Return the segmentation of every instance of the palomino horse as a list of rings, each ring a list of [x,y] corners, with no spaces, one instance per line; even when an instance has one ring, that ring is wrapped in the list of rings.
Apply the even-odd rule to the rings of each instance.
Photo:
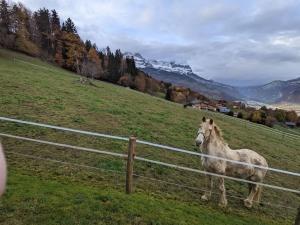
[[[212,119],[207,119],[203,117],[201,126],[200,126],[196,140],[196,144],[204,154],[215,156],[223,158],[247,163],[264,167],[268,167],[267,161],[259,154],[249,149],[232,150],[225,142],[222,137],[221,131]],[[240,178],[256,182],[262,182],[266,174],[267,170],[251,166],[252,165],[244,165],[213,158],[206,157],[202,157],[202,164],[205,170],[208,172]],[[244,205],[249,208],[252,208],[253,201],[260,202],[261,186],[254,184],[249,184],[249,196],[244,201]],[[226,192],[224,182],[224,178],[218,177],[220,194],[221,194],[219,204],[222,208],[227,206]],[[213,181],[212,176],[208,176],[209,184],[209,188],[201,198],[202,200],[207,201],[210,199],[213,186]]]

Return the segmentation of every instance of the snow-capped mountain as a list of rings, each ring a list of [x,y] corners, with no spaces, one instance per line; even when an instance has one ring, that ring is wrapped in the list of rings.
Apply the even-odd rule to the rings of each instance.
[[[150,60],[152,59],[147,60],[140,55],[142,54],[136,53],[134,54],[127,52],[123,55],[126,57],[133,57],[135,60],[136,66],[141,69],[144,68],[151,67],[157,69],[166,71],[170,72],[174,72],[187,75],[193,73],[193,72],[190,66],[189,65],[177,64],[173,61],[169,62],[168,61],[156,60]]]
[[[300,103],[300,78],[287,81],[274,81],[264,85],[245,87],[236,87],[205,79],[202,77],[195,74],[190,66],[173,62],[157,60],[145,59],[141,54],[137,53],[133,54],[128,52],[123,57],[134,57],[137,68],[138,68],[159,80],[181,86],[187,87],[206,96],[207,97],[217,99],[255,101],[265,103],[291,102],[296,103]]]
[[[177,63],[173,61],[169,62],[167,61],[146,59],[139,53],[132,54],[128,52],[124,54],[124,57],[133,57],[138,68],[147,73],[153,77],[159,80],[182,86],[187,87],[204,95],[211,98],[220,99],[237,100],[236,96],[232,93],[236,92],[234,87],[209,80],[203,78],[195,74],[192,69],[189,65],[181,64]]]

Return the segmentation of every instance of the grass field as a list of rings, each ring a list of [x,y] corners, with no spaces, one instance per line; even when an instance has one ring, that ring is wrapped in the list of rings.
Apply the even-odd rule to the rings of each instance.
[[[0,223],[5,224],[230,224],[291,224],[295,216],[296,210],[266,205],[256,206],[250,210],[244,208],[241,200],[228,197],[229,205],[228,209],[220,209],[217,205],[218,194],[214,194],[212,203],[204,203],[200,201],[201,191],[171,185],[141,177],[134,178],[135,192],[132,196],[124,195],[125,161],[120,159],[91,153],[78,152],[73,150],[3,138],[3,142],[9,163],[9,179],[7,192],[0,201]],[[191,109],[185,109],[180,105],[125,88],[94,80],[95,86],[81,85],[78,76],[56,67],[32,58],[5,50],[0,50],[0,116],[9,117],[67,127],[116,135],[125,136],[135,135],[140,139],[195,151],[194,140],[202,116],[211,116],[211,114]],[[232,148],[252,148],[264,156],[271,167],[299,172],[300,153],[300,141],[283,136],[224,117],[213,114],[216,123],[222,128],[225,139]],[[125,153],[127,149],[127,143],[105,139],[4,122],[0,122],[0,132],[87,147]],[[139,162],[135,162],[134,168],[135,174],[204,189],[204,176]],[[193,168],[201,169],[201,162],[198,157],[169,152],[159,149],[138,145],[136,153],[140,156]],[[299,207],[300,197],[294,194],[265,188],[262,201],[285,205],[294,208]],[[292,188],[299,189],[300,179],[271,172],[267,174],[266,183]],[[236,182],[226,181],[228,195],[246,197],[247,186]],[[27,158],[12,153],[17,153],[97,167],[99,170]]]

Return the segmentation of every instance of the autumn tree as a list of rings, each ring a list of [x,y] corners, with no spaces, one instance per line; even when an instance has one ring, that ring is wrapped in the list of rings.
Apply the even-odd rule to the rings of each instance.
[[[285,111],[280,109],[276,109],[274,113],[274,115],[277,121],[280,122],[284,122],[286,119],[286,115]]]
[[[11,35],[11,20],[10,16],[11,12],[10,12],[8,4],[6,1],[7,0],[2,0],[0,4],[0,45],[2,45],[4,47],[13,48],[14,36]]]
[[[262,111],[256,110],[250,114],[250,118],[249,118],[251,122],[260,123],[261,123],[262,119],[261,112]]]
[[[237,117],[238,118],[243,119],[244,116],[242,112],[238,112]]]
[[[287,112],[286,113],[286,121],[293,122],[297,122],[298,118],[298,116],[296,112],[294,111],[289,111]]]
[[[66,32],[62,32],[63,52],[63,57],[65,62],[64,67],[65,67],[80,74],[81,70],[81,66],[86,52],[85,49],[84,45],[78,36],[71,33]]]
[[[96,49],[92,47],[88,52],[87,56],[84,60],[82,67],[82,74],[86,76],[87,77],[91,77],[92,79],[96,78],[94,77],[101,72],[101,62],[97,53]]]
[[[15,14],[17,19],[16,23],[17,23],[16,29],[16,33],[15,48],[20,51],[33,56],[37,56],[39,54],[39,50],[37,46],[32,42],[30,41],[27,23],[28,21],[28,16],[29,14],[25,8],[20,4],[19,6],[15,5],[14,4],[13,11]]]
[[[276,122],[276,118],[272,117],[274,116],[269,116],[269,114],[266,118],[265,123],[266,126],[273,127]]]
[[[54,61],[60,66],[63,66],[65,63],[65,61],[63,57],[63,45],[61,40],[57,40],[56,42],[55,49]]]

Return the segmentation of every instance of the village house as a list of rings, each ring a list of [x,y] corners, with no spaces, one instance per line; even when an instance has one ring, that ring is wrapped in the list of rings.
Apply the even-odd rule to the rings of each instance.
[[[291,128],[295,128],[296,127],[296,123],[294,122],[285,122],[285,125]]]
[[[217,111],[221,113],[229,113],[230,111],[230,109],[224,106],[219,106],[221,107],[218,107]]]

